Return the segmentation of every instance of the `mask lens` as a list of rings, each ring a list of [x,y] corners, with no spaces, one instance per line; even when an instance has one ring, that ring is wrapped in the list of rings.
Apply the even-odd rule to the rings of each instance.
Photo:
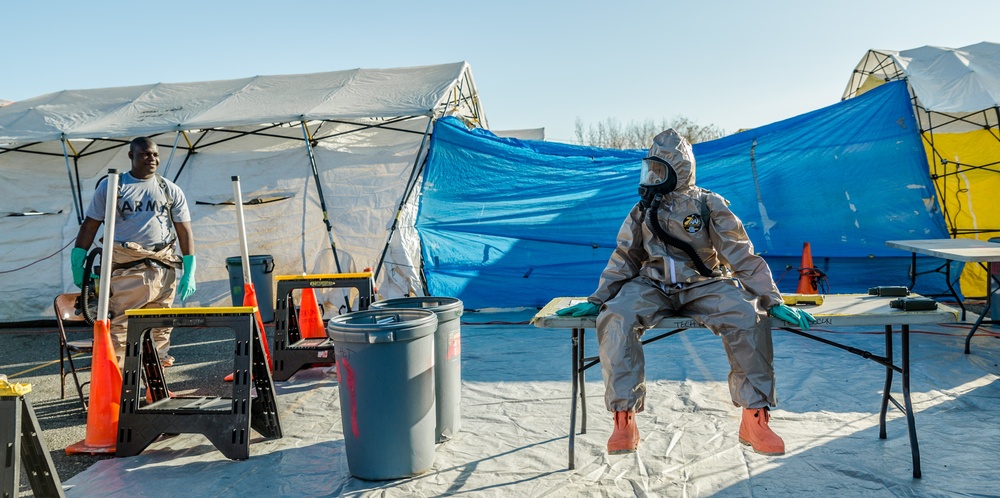
[[[648,158],[642,160],[642,166],[640,174],[640,185],[646,185],[653,186],[661,184],[667,179],[668,175],[667,169],[670,167],[665,162],[654,159]]]

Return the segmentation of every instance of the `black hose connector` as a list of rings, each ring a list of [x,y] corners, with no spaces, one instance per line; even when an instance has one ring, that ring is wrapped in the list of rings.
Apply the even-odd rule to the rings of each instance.
[[[95,317],[90,308],[90,301],[91,297],[96,297],[96,293],[94,289],[94,280],[92,276],[93,272],[94,261],[101,253],[100,249],[96,248],[87,255],[84,267],[84,274],[81,286],[81,292],[80,303],[81,311],[85,320],[88,325],[93,325],[95,321]]]
[[[672,236],[660,225],[656,212],[657,212],[662,200],[662,194],[656,194],[650,206],[646,211],[646,220],[647,224],[651,230],[664,244],[678,248],[686,254],[692,261],[699,274],[707,278],[715,278],[723,276],[720,271],[709,269],[700,256],[691,245],[682,240]]]

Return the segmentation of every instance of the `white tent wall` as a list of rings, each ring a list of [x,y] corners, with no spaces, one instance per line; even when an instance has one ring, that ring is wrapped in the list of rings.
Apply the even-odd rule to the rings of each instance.
[[[24,321],[53,316],[52,299],[67,288],[66,283],[73,287],[69,266],[69,250],[63,250],[76,234],[79,225],[70,188],[66,164],[60,149],[49,155],[6,154],[0,157],[0,203],[0,259],[3,273],[0,288],[0,320],[7,322]],[[95,172],[109,161],[115,154],[101,154],[88,163]],[[45,213],[36,215],[18,216],[30,212]],[[87,177],[97,178],[93,173]],[[93,190],[92,180],[88,185]]]
[[[361,271],[366,266],[375,267],[384,246],[421,141],[420,135],[398,134],[370,137],[361,145],[320,142],[314,150],[340,266],[336,266],[323,219],[322,209],[305,146],[302,142],[284,149],[248,151],[207,151],[195,155],[177,180],[191,204],[192,220],[199,258],[198,291],[193,297],[193,303],[203,306],[228,305],[229,285],[225,258],[240,255],[237,239],[235,208],[230,204],[212,205],[232,199],[231,175],[239,175],[244,200],[288,197],[282,200],[246,205],[244,209],[250,254],[271,254],[275,262],[274,275],[291,275]],[[422,280],[406,260],[400,272],[395,262],[387,256],[387,267],[397,271],[383,271],[388,280],[382,280],[381,292],[398,296],[410,293],[410,282],[418,283],[415,292],[422,292]],[[344,304],[342,291],[329,290],[317,294],[329,316]]]
[[[239,256],[231,177],[239,175],[245,208],[249,253],[272,255],[275,275],[338,272],[324,220],[324,203],[342,273],[374,267],[381,298],[423,293],[419,243],[414,226],[419,185],[418,170],[427,151],[431,120],[449,114],[481,127],[487,127],[468,63],[409,68],[352,70],[304,75],[262,76],[237,80],[57,92],[0,108],[0,214],[0,276],[0,324],[52,318],[52,297],[75,289],[69,269],[69,253],[80,223],[78,204],[86,208],[99,179],[111,168],[128,171],[127,144],[135,136],[153,136],[161,151],[161,173],[184,189],[190,207],[198,260],[197,291],[183,306],[226,306],[231,303],[226,257]],[[344,291],[330,290],[318,294],[328,317],[343,311]],[[321,203],[315,179],[318,174],[324,196]],[[315,160],[316,176],[309,156],[310,147]]]
[[[191,213],[198,259],[198,289],[185,306],[226,306],[231,303],[226,258],[240,255],[231,177],[238,174],[245,203],[255,199],[288,198],[244,206],[250,253],[272,255],[275,263],[274,274],[338,273],[323,220],[323,214],[304,142],[287,141],[273,147],[247,149],[247,139],[193,154],[176,180],[186,195]],[[60,156],[30,156],[30,167],[0,169],[1,194],[19,209],[60,213],[30,216],[7,216],[0,219],[0,235],[4,265],[7,269],[20,268],[50,254],[55,256],[5,276],[0,293],[0,314],[8,323],[52,317],[50,297],[73,287],[67,250],[59,251],[74,241],[79,226],[68,185],[65,161]],[[422,140],[420,133],[373,134],[363,140],[351,134],[336,142],[320,141],[314,149],[342,272],[352,272],[377,265]],[[380,293],[390,298],[423,291],[423,282],[418,270],[419,242],[413,229],[397,229],[380,276]],[[112,167],[123,173],[130,167],[124,147],[80,163],[83,205],[88,206],[98,180]],[[344,302],[342,290],[328,290],[317,294],[328,315],[337,314]],[[178,152],[167,173],[176,172],[185,152]],[[164,166],[170,146],[159,140]],[[412,226],[413,213],[400,222]],[[424,128],[426,124],[415,123],[412,128]]]

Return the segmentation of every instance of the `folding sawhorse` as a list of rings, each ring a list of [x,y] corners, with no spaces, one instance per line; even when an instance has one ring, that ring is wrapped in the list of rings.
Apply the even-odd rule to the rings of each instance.
[[[271,353],[273,364],[272,378],[276,381],[285,381],[305,365],[329,363],[334,363],[334,345],[327,337],[302,339],[291,291],[306,288],[318,289],[339,288],[356,288],[359,293],[358,310],[367,310],[374,298],[374,286],[371,272],[355,273],[304,275],[282,275],[276,277],[277,289],[274,344]]]
[[[61,483],[41,433],[39,424],[29,400],[24,395],[30,392],[30,384],[6,384],[0,387],[0,448],[3,452],[3,467],[0,471],[0,496],[7,497],[17,496],[19,492],[21,459],[24,458],[25,470],[34,496],[43,497],[64,497]]]
[[[128,325],[116,453],[120,457],[137,455],[162,434],[197,433],[205,436],[228,458],[239,461],[249,458],[250,428],[269,438],[282,438],[273,383],[267,364],[261,333],[256,324],[254,307],[214,307],[210,308],[172,308],[127,310]],[[204,396],[170,396],[156,350],[149,331],[158,327],[212,327],[229,328],[235,332],[232,397]],[[152,403],[143,405],[139,384],[141,375],[145,376]]]

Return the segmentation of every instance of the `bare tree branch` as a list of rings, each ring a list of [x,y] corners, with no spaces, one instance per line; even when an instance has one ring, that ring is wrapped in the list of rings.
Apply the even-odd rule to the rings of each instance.
[[[603,121],[585,126],[579,116],[575,122],[575,132],[576,142],[581,145],[606,148],[627,149],[641,149],[649,147],[655,135],[669,128],[673,128],[680,134],[688,139],[692,144],[717,139],[726,135],[725,131],[712,124],[703,126],[682,115],[669,120],[663,118],[658,126],[651,118],[641,122],[632,121],[623,126],[616,118],[607,118]]]

